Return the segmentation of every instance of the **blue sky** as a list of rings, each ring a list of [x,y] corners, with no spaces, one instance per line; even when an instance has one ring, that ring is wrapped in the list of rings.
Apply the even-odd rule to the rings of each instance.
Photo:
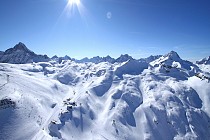
[[[84,57],[103,56],[109,55],[113,57],[117,57],[121,54],[129,54],[136,58],[142,58],[151,55],[164,54],[172,50],[177,51],[182,58],[194,61],[210,55],[210,0],[81,0],[79,5],[74,4],[73,9],[67,6],[69,0],[0,0],[0,50],[4,51],[8,48],[12,47],[19,42],[25,43],[28,48],[39,54],[46,54],[51,57],[56,54],[60,56],[68,55],[79,59]]]

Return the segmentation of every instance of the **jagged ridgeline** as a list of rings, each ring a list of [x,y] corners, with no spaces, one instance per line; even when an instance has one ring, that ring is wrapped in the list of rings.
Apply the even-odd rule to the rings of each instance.
[[[36,54],[32,51],[27,48],[23,43],[20,42],[17,44],[12,48],[8,49],[4,52],[0,52],[0,62],[3,63],[21,64],[36,62],[45,62],[50,60],[48,56],[46,55],[38,55]]]
[[[42,139],[47,140],[57,139],[76,140],[160,140],[210,140],[210,110],[209,106],[210,98],[210,85],[209,80],[210,75],[209,71],[210,67],[208,57],[196,63],[182,59],[176,52],[172,51],[164,55],[150,56],[147,58],[135,59],[126,54],[116,59],[109,57],[111,56],[101,57],[85,58],[81,60],[77,60],[68,56],[60,57],[56,56],[49,58],[43,55],[38,55],[28,49],[23,43],[19,43],[12,48],[0,53],[0,91],[0,140],[38,140]]]
[[[36,62],[45,62],[53,60],[60,63],[63,61],[67,60],[71,60],[76,62],[79,63],[91,62],[95,63],[106,62],[113,63],[118,62],[124,62],[129,60],[133,60],[133,58],[127,54],[123,55],[122,54],[119,58],[115,59],[109,56],[103,57],[97,56],[92,58],[88,58],[86,57],[80,60],[75,59],[70,57],[67,55],[63,57],[59,57],[56,55],[55,55],[51,58],[50,58],[46,55],[38,55],[32,51],[27,48],[26,45],[20,42],[17,44],[12,48],[7,49],[4,53],[4,51],[0,51],[0,62],[2,63],[21,64]],[[147,58],[143,59],[139,59],[142,61],[150,62],[162,56],[160,55],[156,55],[158,56],[151,56]]]

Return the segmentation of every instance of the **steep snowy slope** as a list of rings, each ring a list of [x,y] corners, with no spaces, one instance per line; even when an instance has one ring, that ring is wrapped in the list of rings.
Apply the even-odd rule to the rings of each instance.
[[[0,79],[1,83],[0,88],[0,98],[2,103],[2,99],[9,99],[13,102],[15,102],[15,106],[13,107],[8,106],[10,102],[1,104],[0,111],[0,139],[8,140],[9,139],[13,140],[18,139],[31,139],[35,133],[39,130],[42,123],[46,121],[46,120],[53,111],[54,107],[62,102],[62,100],[66,95],[69,91],[69,87],[61,84],[58,81],[52,80],[44,76],[42,71],[44,71],[40,65],[35,65],[27,64],[23,65],[1,64],[0,67]]]
[[[1,101],[9,100],[0,108],[0,138],[17,140],[28,139],[38,140],[55,139],[64,139],[69,140],[73,139],[90,140],[134,140],[159,139],[163,140],[174,139],[181,140],[186,139],[195,140],[199,139],[206,140],[210,139],[210,110],[208,106],[210,99],[210,83],[195,76],[197,71],[204,72],[191,62],[182,60],[175,51],[170,53],[148,64],[148,63],[131,59],[121,63],[114,63],[102,62],[97,64],[93,63],[77,63],[73,61],[66,60],[59,63],[55,61],[19,65],[5,64],[0,64],[0,80],[2,81],[0,87]]]

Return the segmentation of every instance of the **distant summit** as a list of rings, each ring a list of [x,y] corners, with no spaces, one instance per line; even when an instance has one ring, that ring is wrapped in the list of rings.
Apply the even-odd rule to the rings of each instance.
[[[50,59],[57,59],[58,57],[59,56],[55,55]]]
[[[170,52],[164,55],[152,55],[146,58],[135,59],[131,56],[127,54],[123,54],[119,56],[119,57],[115,59],[108,55],[104,57],[97,56],[90,58],[85,57],[85,58],[78,60],[75,59],[70,57],[71,56],[66,55],[63,57],[59,57],[55,55],[51,58],[50,58],[46,55],[38,55],[29,49],[28,49],[24,43],[20,42],[17,44],[12,48],[10,48],[5,51],[0,51],[0,63],[24,64],[27,63],[38,62],[55,61],[59,63],[61,63],[69,60],[74,61],[78,63],[83,63],[90,62],[95,63],[97,64],[102,62],[115,63],[122,63],[131,60],[136,60],[143,63],[150,63],[151,66],[167,65],[172,66],[177,66],[177,64],[180,68],[184,68],[189,70],[193,67],[190,66],[195,66],[191,62],[184,60],[181,59],[177,52],[173,51]],[[210,64],[210,56],[208,57],[203,59],[199,61],[196,61],[197,64]]]
[[[181,79],[187,79],[187,77],[194,76],[197,72],[201,72],[200,71],[198,67],[198,66],[189,61],[181,59],[179,55],[174,51],[172,51],[167,54],[166,54],[159,58],[151,62],[150,61],[150,65],[158,69],[155,70],[162,72],[167,73],[173,77],[179,77]],[[178,76],[181,75],[182,75],[182,77]]]
[[[74,60],[79,63],[91,62],[96,63],[105,62],[114,63],[115,61],[116,60],[108,55],[105,57],[100,57],[98,56],[91,58],[90,59],[86,57],[80,60]]]
[[[21,64],[35,62],[49,61],[49,57],[46,55],[38,55],[36,54],[32,51],[27,48],[26,45],[20,42],[17,44],[12,48],[7,49],[5,52],[0,52],[0,62],[3,63],[4,63]]]
[[[55,55],[50,59],[56,61],[59,63],[60,63],[64,60],[75,60],[75,59],[70,57],[67,55],[66,55],[63,57],[59,57],[56,55]]]
[[[210,56],[205,58],[204,58],[198,61],[196,61],[196,64],[203,64],[210,65]]]
[[[161,55],[153,55],[155,56],[152,55],[146,58],[142,58],[138,60],[141,61],[149,63],[155,60],[160,58],[161,57],[163,56]]]
[[[173,51],[170,52],[162,56],[157,59],[156,59],[150,63],[150,64],[154,66],[161,65],[167,65],[172,66],[176,65],[177,68],[177,64],[181,69],[181,67],[185,67],[186,69],[190,70],[192,65],[194,66],[193,63],[188,61],[184,60],[181,59],[177,52]]]
[[[173,60],[180,60],[181,59],[177,52],[173,51],[172,51],[167,54],[163,56]]]
[[[103,61],[106,62],[114,63],[115,61],[116,60],[108,55],[107,56],[102,58]]]
[[[76,62],[81,63],[90,62],[94,63],[107,62],[112,63],[119,62],[117,63],[124,62],[129,60],[133,60],[133,58],[127,54],[123,54],[125,55],[122,55],[116,59],[113,58],[108,55],[106,57],[102,57],[98,56],[91,58],[90,59],[86,57],[80,60],[76,60]]]
[[[4,54],[11,54],[15,52],[24,52],[32,54],[35,54],[33,52],[28,49],[25,45],[26,44],[24,44],[20,42],[17,44],[12,48],[7,49]]]
[[[123,54],[125,55],[122,55],[118,58],[114,61],[116,62],[124,62],[129,60],[133,60],[133,58],[127,54]]]

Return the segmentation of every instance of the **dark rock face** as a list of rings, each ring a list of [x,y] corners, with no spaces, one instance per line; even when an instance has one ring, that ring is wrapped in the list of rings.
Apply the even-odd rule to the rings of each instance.
[[[197,64],[203,64],[210,65],[210,56],[205,58],[204,58],[199,61],[196,61]]]
[[[115,61],[115,59],[111,57],[109,55],[105,57],[100,57],[98,56],[91,58],[90,59],[86,57],[80,60],[74,60],[79,63],[91,62],[96,63],[105,62],[114,63]]]
[[[0,52],[0,62],[3,63],[21,64],[22,64],[34,62],[40,62],[49,61],[49,57],[46,55],[38,55],[36,54],[32,51],[27,48],[26,45],[20,42],[17,44],[12,48],[7,49],[5,52]]]
[[[127,54],[123,54],[125,55],[122,55],[114,61],[118,62],[124,62],[129,60],[133,60],[133,58]]]

